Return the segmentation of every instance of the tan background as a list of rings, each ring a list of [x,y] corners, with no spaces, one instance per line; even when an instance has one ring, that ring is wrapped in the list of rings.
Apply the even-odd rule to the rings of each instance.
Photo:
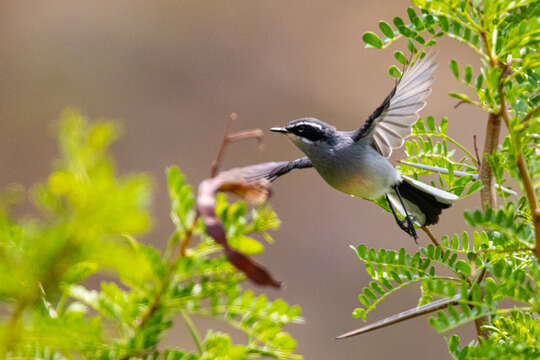
[[[142,1],[40,1],[0,0],[0,187],[15,181],[27,185],[45,177],[56,152],[51,125],[65,106],[79,107],[87,116],[120,119],[127,134],[113,147],[120,171],[124,172],[143,170],[154,176],[157,193],[152,212],[158,217],[147,242],[161,245],[172,229],[168,216],[168,203],[163,177],[165,166],[178,163],[194,184],[206,176],[220,140],[225,120],[231,111],[239,112],[238,129],[280,125],[300,116],[314,115],[343,129],[357,128],[389,91],[393,83],[386,71],[393,59],[390,51],[365,50],[360,37],[364,31],[377,29],[377,20],[406,15],[407,0],[377,1],[344,0]],[[373,204],[351,198],[330,188],[310,169],[278,181],[272,202],[283,221],[276,243],[258,258],[286,283],[285,290],[269,292],[271,297],[280,297],[303,306],[306,325],[289,327],[306,359],[448,359],[445,341],[430,328],[425,317],[339,343],[332,337],[363,324],[350,316],[357,303],[357,293],[368,280],[362,266],[348,246],[362,242],[376,247],[416,249],[412,239],[399,230],[392,218]],[[471,147],[473,134],[481,134],[484,116],[465,105],[455,110],[447,92],[458,87],[446,65],[452,56],[477,66],[473,51],[446,39],[440,45],[438,79],[425,114],[450,116],[449,132]],[[267,133],[264,152],[257,152],[253,144],[234,145],[226,155],[226,167],[271,160],[294,159],[301,154],[283,137]],[[415,305],[418,289],[409,289],[391,297],[368,317],[372,321]],[[445,214],[441,224],[433,229],[438,234],[463,229],[461,211],[478,203],[477,198],[461,202]],[[192,347],[191,341],[181,324],[168,333],[165,344]],[[467,326],[460,332],[470,339],[473,327]],[[403,41],[394,48],[404,48]]]

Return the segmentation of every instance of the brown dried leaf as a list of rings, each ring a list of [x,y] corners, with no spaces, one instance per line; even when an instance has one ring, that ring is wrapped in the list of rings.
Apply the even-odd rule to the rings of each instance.
[[[256,205],[262,204],[270,197],[271,193],[269,186],[258,184],[234,183],[223,183],[217,191],[229,192],[234,194],[244,199],[250,203]]]
[[[267,200],[270,195],[270,183],[265,180],[246,182],[246,174],[252,174],[254,166],[234,169],[224,172],[213,178],[204,180],[199,186],[197,201],[197,209],[206,227],[206,232],[210,236],[218,243],[223,246],[227,259],[239,270],[246,274],[249,279],[255,283],[262,286],[270,286],[279,288],[282,284],[273,278],[271,274],[263,267],[245,255],[231,248],[227,242],[225,228],[215,213],[216,199],[216,192],[223,191],[231,192],[253,203],[261,203]]]

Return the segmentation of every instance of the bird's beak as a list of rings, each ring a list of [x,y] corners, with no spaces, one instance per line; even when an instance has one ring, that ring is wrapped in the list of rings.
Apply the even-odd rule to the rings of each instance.
[[[286,128],[280,127],[274,127],[270,128],[270,131],[280,133],[288,133],[288,130]]]

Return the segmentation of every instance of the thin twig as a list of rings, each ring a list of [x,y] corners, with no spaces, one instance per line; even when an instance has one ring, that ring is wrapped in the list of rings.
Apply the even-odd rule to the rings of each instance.
[[[254,138],[256,139],[260,148],[262,143],[263,131],[260,129],[255,129],[247,130],[235,133],[231,133],[232,126],[238,117],[236,113],[231,113],[225,129],[221,144],[216,158],[213,162],[211,168],[211,178],[215,177],[217,174],[221,165],[226,148],[230,143],[236,142],[242,140]]]
[[[463,104],[467,104],[471,102],[467,101],[462,100],[458,102],[454,105],[454,109],[456,109]]]
[[[231,113],[225,129],[224,135],[216,158],[211,166],[211,176],[212,178],[216,176],[224,154],[226,146],[227,146],[228,142],[227,138],[231,128],[233,124],[237,118],[237,113]]]
[[[452,298],[438,300],[422,306],[413,308],[365,326],[361,328],[351,331],[336,337],[337,340],[344,339],[376,330],[382,328],[417,317],[440,310],[449,306],[457,304],[459,299],[461,298],[461,295],[457,295]]]
[[[185,252],[198,218],[198,212],[194,217],[191,225],[185,232],[180,244],[180,251],[178,256],[170,262],[162,280],[145,312],[135,320],[135,326],[141,329],[160,307],[162,296],[169,286],[174,271],[180,258],[185,256]],[[121,360],[126,360],[130,358],[132,354],[127,354]]]
[[[482,336],[487,337],[488,334],[487,331],[482,328],[483,323],[488,321],[488,317],[486,316],[482,316],[484,317],[477,318],[474,320],[476,332],[479,337]],[[480,274],[479,275],[474,281],[471,287],[482,282],[484,278],[487,273],[487,271],[486,267],[483,267]],[[470,300],[472,296],[472,291],[468,299]],[[474,307],[475,306],[471,305],[470,305],[471,311]]]
[[[485,109],[485,108],[482,103],[472,100],[468,99],[470,100],[461,100],[454,105],[454,109],[456,109],[461,106],[461,105],[466,104],[472,105],[483,110]]]
[[[459,294],[451,298],[447,298],[434,301],[428,304],[410,309],[365,326],[361,328],[351,331],[336,337],[337,340],[348,338],[369,332],[401,322],[427,314],[458,304],[461,299],[461,295]],[[487,270],[484,267],[481,272],[474,282],[475,284],[483,280]],[[484,317],[474,320],[477,325],[477,329],[479,336],[483,330],[479,327],[486,317]],[[472,297],[472,291],[468,298]]]
[[[192,237],[193,231],[199,218],[199,214],[197,210],[192,222],[186,231],[184,236],[180,243],[180,248],[179,252],[181,257],[185,257],[186,255],[189,244]]]
[[[530,209],[532,218],[532,222],[535,229],[535,255],[540,261],[540,210],[530,175],[518,142],[520,139],[514,139],[514,136],[510,128],[510,121],[506,106],[504,90],[502,84],[499,87],[499,94],[501,105],[501,114],[508,128],[517,158],[517,164]]]
[[[261,129],[253,129],[251,130],[247,130],[227,135],[227,141],[230,143],[246,139],[254,138],[256,139],[259,146],[263,145],[262,144],[263,132]]]
[[[476,167],[479,167],[480,163],[478,161],[467,149],[467,148],[462,145],[451,137],[445,134],[438,133],[433,131],[425,130],[421,130],[423,131],[416,131],[414,135],[416,137],[424,136],[429,137],[434,136],[447,141],[458,147],[461,151],[469,157]]]
[[[217,174],[221,165],[227,146],[232,143],[247,139],[255,138],[260,149],[262,143],[263,131],[260,129],[247,130],[234,133],[230,133],[231,130],[234,123],[237,119],[237,114],[233,112],[229,117],[218,153],[215,160],[212,162],[211,169],[211,178],[215,177]],[[199,213],[197,212],[191,224],[187,230],[184,237],[180,243],[180,254],[183,258],[185,256],[191,239],[193,230],[199,217]]]
[[[526,124],[531,118],[535,116],[535,115],[540,109],[540,102],[536,107],[527,114],[521,121],[521,123]]]
[[[484,31],[480,33],[485,47],[486,48],[486,52],[488,56],[490,65],[491,67],[495,67],[497,66],[497,62],[496,58],[494,58],[492,51],[491,46],[487,37],[487,33]]]
[[[421,227],[421,228],[427,235],[436,247],[441,247],[440,244],[428,227],[424,226]]]
[[[474,286],[475,284],[479,284],[484,278],[487,273],[487,270],[485,266],[481,269],[481,270],[480,274],[476,277],[471,285]],[[472,296],[469,296],[469,300],[471,297]]]
[[[473,135],[473,142],[475,154],[478,164],[480,164],[481,164],[481,160],[479,154],[477,139],[477,136],[475,135]],[[478,167],[479,169],[480,165]]]
[[[191,335],[199,353],[201,355],[203,354],[203,350],[202,345],[201,338],[196,327],[191,318],[186,312],[182,310],[181,314]]]
[[[155,294],[150,305],[147,309],[141,316],[137,318],[135,322],[135,326],[140,328],[144,326],[148,320],[157,310],[160,302],[164,287],[162,283],[162,285],[160,288]]]
[[[524,252],[535,251],[535,249],[533,248],[510,248],[506,249],[482,249],[477,252],[477,254],[484,253],[505,253]]]
[[[406,161],[398,161],[402,164],[410,166],[439,173],[445,174],[449,173],[448,169],[434,166],[417,163],[410,162]],[[458,177],[466,176],[470,176],[475,180],[479,178],[479,174],[474,174],[456,170],[452,173]],[[515,196],[517,193],[510,189],[500,185],[496,183],[494,186],[504,192]]]

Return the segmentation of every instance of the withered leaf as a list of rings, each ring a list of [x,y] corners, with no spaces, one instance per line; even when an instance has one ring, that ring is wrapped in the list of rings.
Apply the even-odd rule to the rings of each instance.
[[[204,180],[199,186],[197,201],[197,209],[205,225],[207,234],[223,247],[226,256],[230,263],[234,265],[237,269],[245,273],[247,277],[257,285],[265,286],[280,287],[281,283],[273,278],[269,271],[249,257],[231,248],[227,242],[225,229],[223,224],[217,216],[215,212],[216,202],[216,193],[219,191],[231,192],[241,197],[254,204],[259,204],[267,200],[271,193],[270,188],[270,182],[264,179],[250,182],[246,181],[246,177],[252,174],[255,170],[259,170],[260,165],[255,165],[242,168],[237,168],[218,174],[218,176]]]

